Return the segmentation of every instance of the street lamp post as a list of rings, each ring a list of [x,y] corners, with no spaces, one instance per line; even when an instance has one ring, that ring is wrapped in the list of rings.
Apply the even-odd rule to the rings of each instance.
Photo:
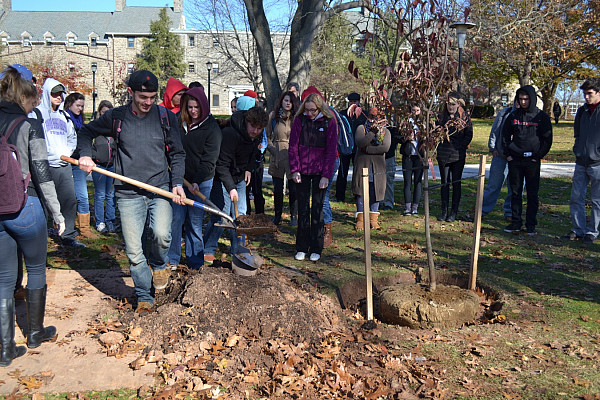
[[[211,61],[207,61],[206,64],[207,69],[208,73],[208,93],[209,109],[211,105],[211,72],[213,65]]]
[[[476,24],[468,22],[464,22],[462,23],[454,23],[450,25],[450,28],[456,29],[456,32],[458,41],[459,55],[458,76],[459,82],[457,86],[458,92],[461,95],[461,88],[460,81],[462,78],[462,53],[465,43],[467,31],[468,30],[476,26]]]
[[[97,70],[97,63],[92,61],[91,68],[93,76],[93,81],[92,100],[93,108],[92,113],[92,117],[94,120],[96,113],[96,90],[95,77]]]

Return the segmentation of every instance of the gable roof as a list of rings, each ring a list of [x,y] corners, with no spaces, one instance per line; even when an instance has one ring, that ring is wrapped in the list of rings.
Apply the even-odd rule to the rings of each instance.
[[[55,40],[65,40],[69,32],[74,33],[78,39],[88,40],[90,33],[94,32],[101,38],[107,39],[111,34],[126,35],[148,35],[150,31],[150,22],[158,19],[158,14],[162,7],[136,7],[126,6],[122,11],[108,12],[62,11],[4,11],[0,23],[0,30],[9,34],[11,40],[21,39],[21,33],[25,30],[31,34],[31,41],[43,41],[45,33],[49,31],[53,33]],[[185,21],[181,12],[174,12],[172,8],[167,7],[167,14],[170,18],[172,30],[185,29]]]

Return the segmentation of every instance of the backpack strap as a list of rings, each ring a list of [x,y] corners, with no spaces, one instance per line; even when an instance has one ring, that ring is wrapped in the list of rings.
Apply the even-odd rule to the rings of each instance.
[[[2,142],[3,144],[8,142],[8,140],[13,132],[18,126],[22,122],[24,121],[28,118],[24,116],[20,116],[14,120],[5,132],[2,138]]]
[[[168,155],[169,149],[167,142],[167,136],[169,135],[171,127],[170,126],[168,111],[164,106],[158,105],[159,112],[160,118],[161,129],[162,129],[165,146],[165,155],[167,156],[167,160],[169,160],[169,166],[170,164],[170,160]]]
[[[44,120],[41,112],[37,107],[33,109],[34,114],[35,113],[37,121],[38,119],[42,125]]]

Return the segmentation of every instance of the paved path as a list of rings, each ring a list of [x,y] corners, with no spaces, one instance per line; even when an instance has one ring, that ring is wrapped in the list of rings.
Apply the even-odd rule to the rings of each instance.
[[[542,163],[541,170],[541,178],[564,177],[572,177],[575,166],[575,163]],[[474,177],[478,174],[479,168],[479,164],[469,164],[465,166],[463,173],[463,178]],[[401,165],[398,164],[395,179],[397,181],[403,181],[403,178],[401,169]],[[263,182],[269,182],[272,180],[267,168],[264,168]],[[438,166],[434,164],[435,174],[436,178],[439,180],[440,175]],[[351,181],[353,172],[351,167],[350,167],[348,180]],[[490,164],[486,164],[486,177],[488,177]]]

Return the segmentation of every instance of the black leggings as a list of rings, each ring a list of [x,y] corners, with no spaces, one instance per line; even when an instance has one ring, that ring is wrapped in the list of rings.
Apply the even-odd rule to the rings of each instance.
[[[282,178],[272,177],[273,181],[274,191],[273,195],[274,197],[274,204],[275,216],[280,217],[282,213],[283,209],[284,191],[284,179]],[[289,200],[289,204],[290,214],[293,216],[297,215],[297,205],[296,184],[290,179],[288,180]]]
[[[449,207],[449,197],[450,187],[449,182],[452,182],[452,202],[451,209],[456,212],[458,211],[461,197],[461,180],[465,162],[464,158],[457,161],[445,164],[439,163],[439,167],[440,171],[442,188],[441,189],[441,194],[442,210]]]
[[[411,199],[413,204],[419,204],[422,191],[423,163],[418,155],[402,156],[403,181],[404,195],[405,203],[411,203]],[[410,192],[414,183],[414,191]]]

